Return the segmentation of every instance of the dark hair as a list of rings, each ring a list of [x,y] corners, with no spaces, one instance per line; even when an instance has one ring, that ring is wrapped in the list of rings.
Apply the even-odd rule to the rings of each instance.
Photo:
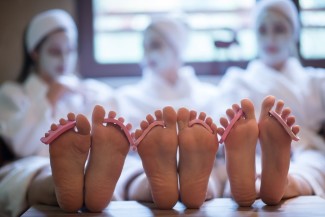
[[[17,80],[19,83],[23,83],[27,78],[31,72],[30,68],[34,65],[34,61],[31,57],[27,49],[27,45],[26,41],[27,29],[29,28],[25,28],[23,35],[23,41],[22,39],[23,45],[23,63],[22,68]]]
[[[5,140],[5,139],[0,136],[0,167],[4,165],[4,164],[14,160],[15,157],[12,151],[11,149],[10,151],[8,144]]]

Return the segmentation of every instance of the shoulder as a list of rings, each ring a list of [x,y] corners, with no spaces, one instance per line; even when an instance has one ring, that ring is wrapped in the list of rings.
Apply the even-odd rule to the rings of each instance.
[[[0,106],[2,111],[7,109],[10,110],[14,110],[12,111],[23,109],[28,101],[28,98],[22,85],[15,82],[6,82],[0,86]]]
[[[0,90],[0,96],[3,97],[15,99],[14,98],[26,97],[25,90],[24,92],[24,87],[20,84],[15,82],[9,81],[10,82],[5,82],[5,83],[1,85]]]

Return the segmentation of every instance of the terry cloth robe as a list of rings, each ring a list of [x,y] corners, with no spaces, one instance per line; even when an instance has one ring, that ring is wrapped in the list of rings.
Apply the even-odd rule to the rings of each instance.
[[[49,129],[52,123],[58,123],[60,118],[65,118],[69,112],[74,112],[76,115],[80,113],[86,115],[87,118],[91,118],[93,107],[97,104],[108,105],[113,91],[110,87],[100,82],[90,79],[77,81],[77,91],[72,91],[64,95],[58,102],[55,109],[55,113],[53,116],[53,110],[46,96],[48,89],[48,85],[41,80],[38,76],[32,74],[23,85],[12,82],[5,82],[0,88],[0,135],[4,138],[10,149],[16,157],[24,157],[33,155],[48,156],[48,147],[39,141]]]
[[[74,91],[67,94],[60,100],[56,106],[56,112],[53,117],[53,110],[46,97],[48,86],[40,79],[35,75],[31,75],[26,82],[22,85],[12,82],[8,82],[3,84],[0,89],[0,134],[6,141],[10,149],[18,160],[11,163],[0,168],[0,215],[11,216],[18,216],[28,205],[26,194],[30,183],[33,178],[43,166],[50,166],[48,155],[49,155],[48,146],[40,142],[40,138],[49,130],[52,123],[58,123],[60,118],[65,118],[69,112],[80,113],[85,114],[90,121],[91,115],[93,108],[96,104],[103,104],[108,110],[109,104],[109,100],[112,94],[112,89],[106,85],[91,79],[82,80],[77,82],[78,91]]]
[[[312,68],[304,68],[295,58],[289,59],[281,72],[275,70],[267,66],[258,60],[252,61],[245,70],[237,68],[230,68],[224,77],[221,79],[219,87],[219,96],[213,101],[217,103],[213,106],[215,112],[214,119],[218,119],[222,116],[225,116],[225,111],[234,103],[240,103],[240,99],[247,98],[252,100],[255,106],[256,116],[258,119],[260,112],[262,100],[268,95],[273,95],[278,99],[284,100],[286,107],[290,107],[296,118],[296,123],[302,128],[299,133],[300,141],[292,143],[293,150],[293,154],[290,172],[300,175],[308,181],[316,194],[325,197],[325,141],[318,133],[325,118],[325,70]]]
[[[125,118],[126,122],[132,124],[134,130],[138,128],[142,120],[144,120],[148,114],[154,115],[154,111],[158,109],[162,109],[166,106],[171,106],[176,110],[182,107],[185,107],[189,109],[194,109],[200,112],[202,111],[207,113],[208,115],[212,113],[209,101],[213,99],[218,90],[217,87],[209,83],[205,83],[200,81],[191,67],[183,67],[178,71],[179,79],[176,84],[172,86],[161,78],[150,71],[144,71],[142,79],[138,83],[121,87],[116,90],[115,98],[116,104],[116,110],[118,114]],[[141,161],[135,152],[131,151],[126,161],[120,178],[116,186],[115,193],[116,200],[128,199],[127,189],[130,182],[132,180],[140,174],[144,173]],[[145,190],[148,190],[149,186],[143,186]]]
[[[194,70],[190,67],[184,67],[179,70],[178,74],[179,78],[175,85],[171,85],[157,75],[150,71],[144,71],[141,81],[135,84],[122,87],[116,90],[116,94],[117,110],[124,118],[136,128],[139,126],[141,121],[145,119],[148,114],[152,114],[153,116],[155,110],[160,109],[166,106],[172,106],[176,110],[182,107],[199,111],[197,112],[205,111],[208,115],[211,114],[211,109],[208,102],[215,95],[218,90],[216,86],[209,83],[201,82],[195,74]]]
[[[1,167],[0,172],[0,216],[15,217],[21,215],[29,206],[27,200],[27,194],[28,188],[32,180],[41,168],[49,165],[49,157],[31,156],[24,158],[20,159],[14,162]]]

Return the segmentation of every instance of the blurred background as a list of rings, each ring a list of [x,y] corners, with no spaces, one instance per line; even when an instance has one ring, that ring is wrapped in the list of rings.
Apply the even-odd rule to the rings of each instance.
[[[203,78],[218,75],[222,75],[229,66],[235,66],[246,67],[248,61],[256,57],[256,48],[251,16],[252,9],[257,0],[169,0],[161,1],[139,0],[46,0],[12,0],[10,1],[0,1],[0,83],[9,80],[14,80],[18,74],[22,63],[22,40],[23,30],[32,16],[42,11],[53,8],[61,8],[71,13],[78,25],[79,31],[79,71],[83,77],[93,77],[107,81],[114,87],[135,80],[141,76],[140,64],[142,56],[142,31],[149,24],[151,17],[167,14],[184,18],[191,29],[190,45],[186,53],[186,63],[193,66],[198,74]],[[325,1],[313,0],[293,0],[300,12],[301,30],[299,48],[299,55],[304,66],[325,67]]]

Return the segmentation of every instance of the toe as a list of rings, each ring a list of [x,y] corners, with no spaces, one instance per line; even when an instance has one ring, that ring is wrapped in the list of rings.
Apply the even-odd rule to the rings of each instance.
[[[228,128],[227,127],[229,124],[228,120],[224,117],[223,117],[221,118],[220,119],[220,123],[224,128]]]
[[[293,125],[295,122],[295,117],[293,116],[291,116],[287,118],[287,124],[289,127],[293,126]]]
[[[139,129],[137,129],[134,133],[134,137],[137,139],[142,135],[143,131]]]
[[[114,111],[109,111],[108,116],[110,118],[115,118],[116,116],[116,112]]]
[[[168,127],[172,127],[176,126],[177,116],[176,112],[172,107],[168,106],[163,109],[163,120],[167,128]]]
[[[184,108],[180,108],[177,113],[177,122],[179,131],[184,129],[184,128],[188,127],[189,120],[190,116],[190,113],[188,109]]]
[[[300,129],[301,128],[297,125],[296,125],[292,127],[292,132],[296,135],[299,133]]]
[[[59,121],[60,125],[65,125],[67,122],[65,119],[61,118]]]
[[[227,109],[226,112],[228,119],[231,120],[234,118],[235,114],[234,110],[232,109]]]
[[[83,135],[87,135],[90,134],[90,124],[86,117],[84,115],[80,114],[76,117],[76,126],[79,133],[79,134]]]
[[[150,114],[146,116],[146,119],[149,124],[153,123],[155,121],[154,117]]]
[[[141,129],[144,130],[148,128],[149,124],[147,121],[142,121],[140,124]]]
[[[126,126],[126,128],[129,132],[132,128],[132,124],[128,123]]]
[[[59,127],[57,125],[53,123],[54,124],[52,124],[50,129],[53,131],[54,131]]]
[[[283,110],[281,114],[281,116],[283,120],[287,120],[287,119],[289,116],[291,112],[292,111],[288,108],[287,108],[283,109]]]
[[[241,107],[237,104],[233,104],[232,106],[233,110],[237,112],[240,108]]]
[[[244,113],[247,119],[255,119],[255,111],[254,106],[251,100],[247,99],[243,99],[241,102],[241,106]]]
[[[276,108],[275,109],[276,113],[281,114],[284,106],[284,101],[280,100],[276,103]]]
[[[68,113],[67,117],[69,121],[74,121],[75,119],[75,114],[73,113]]]
[[[103,124],[105,115],[105,111],[103,107],[98,105],[97,104],[94,108],[92,115],[92,120],[93,124]]]
[[[197,112],[193,110],[191,110],[190,113],[190,121],[195,120],[197,116]]]
[[[155,112],[155,116],[157,121],[162,121],[163,119],[163,114],[161,110],[156,110]]]
[[[199,117],[200,120],[205,121],[206,115],[206,113],[202,112],[200,112]]]
[[[260,116],[261,118],[268,117],[269,115],[269,111],[271,110],[275,103],[275,97],[273,96],[268,96],[263,100],[262,105],[261,112],[261,116]]]
[[[205,123],[206,121],[206,123],[210,128],[213,123],[213,121],[211,117],[207,117]]]

